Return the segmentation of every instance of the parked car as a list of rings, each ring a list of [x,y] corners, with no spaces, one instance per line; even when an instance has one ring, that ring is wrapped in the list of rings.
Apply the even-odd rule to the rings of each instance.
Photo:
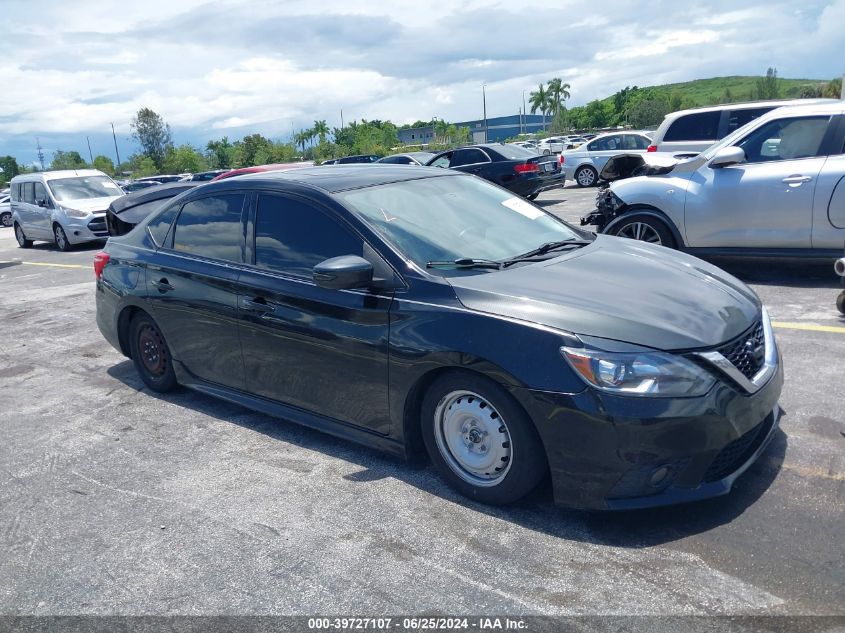
[[[131,182],[121,185],[122,190],[126,193],[130,193],[151,187],[153,187],[163,184],[159,181],[155,180],[145,180],[141,181],[135,181]]]
[[[566,148],[567,142],[563,137],[548,137],[550,138],[541,139],[537,145],[537,152],[542,155],[558,154]]]
[[[369,155],[357,155],[342,157],[335,160],[335,164],[346,164],[369,163],[373,163],[380,159],[378,155],[371,154]]]
[[[585,137],[566,137],[564,140],[564,151],[571,149],[576,148],[586,143],[588,139]]]
[[[835,271],[842,279],[843,286],[845,286],[845,257],[844,257],[837,260],[835,264]],[[836,301],[837,309],[845,316],[845,290],[842,290],[839,294]]]
[[[67,251],[77,244],[108,238],[105,217],[106,210],[110,202],[124,193],[110,177],[96,169],[75,170],[38,172],[16,176],[11,180],[11,200],[12,220],[17,241],[21,248],[30,248],[34,240],[54,242],[60,250]]]
[[[258,173],[268,171],[276,171],[281,170],[296,169],[313,166],[314,162],[300,162],[276,164],[271,164],[255,166],[233,169],[219,174],[212,179],[212,182],[252,173]]]
[[[194,182],[204,182],[213,180],[216,176],[231,170],[227,169],[217,169],[213,170],[195,173],[190,176],[189,181]]]
[[[389,155],[376,161],[378,163],[399,164],[424,165],[429,160],[434,157],[435,154],[431,152],[409,152],[409,153]]]
[[[683,160],[669,160],[664,167],[651,169],[652,175],[616,180],[597,198],[597,210],[582,220],[610,234],[632,237],[662,245],[713,254],[731,254],[839,257],[845,238],[845,113],[845,101],[778,108],[762,115],[697,156]]]
[[[728,493],[735,480],[758,458],[777,429],[783,374],[769,316],[752,290],[720,269],[679,252],[579,230],[501,188],[455,171],[375,164],[269,172],[204,185],[163,206],[126,235],[112,238],[94,258],[97,324],[108,343],[130,358],[147,388],[162,393],[181,385],[401,456],[410,456],[424,448],[443,479],[469,498],[494,505],[512,502],[528,493],[549,473],[557,503],[588,508],[628,509],[690,501]]]
[[[683,110],[667,114],[655,132],[648,151],[655,152],[684,153],[688,155],[694,155],[706,149],[712,145],[753,120],[776,108],[793,105],[808,105],[837,103],[832,99],[794,99],[736,103]]]
[[[170,174],[172,175],[158,175],[154,176],[142,177],[135,179],[134,182],[154,181],[158,184],[161,184],[169,182],[177,182],[183,179],[183,175]]]
[[[319,164],[324,165],[330,165],[337,164],[337,159],[328,159],[323,161]]]
[[[10,201],[10,194],[2,194],[0,197],[0,226],[5,227],[12,227],[12,217]]]
[[[598,180],[598,176],[608,159],[619,153],[640,152],[645,152],[651,141],[649,137],[638,133],[625,132],[623,133],[613,133],[601,135],[588,142],[583,143],[575,149],[565,150],[562,154],[563,169],[568,180],[574,180],[579,187],[586,187],[595,185]]]
[[[107,229],[110,236],[119,236],[128,233],[141,221],[167,201],[176,196],[192,189],[202,183],[189,181],[162,184],[125,195],[112,201],[108,208],[106,218]]]
[[[427,162],[429,166],[453,169],[477,175],[531,200],[535,199],[542,191],[565,186],[565,180],[559,161],[556,157],[547,157],[539,156],[534,152],[510,145],[497,143],[475,145],[442,152]]]

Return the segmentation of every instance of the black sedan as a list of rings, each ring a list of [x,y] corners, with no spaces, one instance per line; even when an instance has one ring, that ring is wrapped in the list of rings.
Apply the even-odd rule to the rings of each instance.
[[[133,229],[137,224],[170,199],[201,184],[200,182],[178,182],[174,183],[159,184],[123,196],[112,201],[107,210],[106,219],[107,226],[110,236],[124,235]]]
[[[204,185],[164,205],[129,234],[111,239],[95,257],[97,323],[106,340],[130,358],[148,388],[163,393],[180,385],[405,457],[424,449],[441,475],[462,494],[485,503],[509,503],[528,493],[550,472],[557,503],[590,508],[637,508],[694,500],[728,493],[735,479],[760,456],[777,427],[783,373],[769,317],[753,291],[720,269],[682,253],[631,240],[582,232],[499,186],[450,170],[377,165],[260,173]]]
[[[535,199],[544,190],[565,186],[565,179],[558,156],[541,156],[536,153],[514,145],[497,143],[468,146],[443,152],[430,159],[425,165],[436,167],[448,168],[477,175],[531,200]]]

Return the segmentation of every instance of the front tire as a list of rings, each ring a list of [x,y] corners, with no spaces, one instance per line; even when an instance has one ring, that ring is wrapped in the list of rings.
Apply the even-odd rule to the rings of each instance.
[[[14,230],[16,239],[20,248],[30,248],[33,244],[32,240],[27,239],[24,234],[22,228],[19,224],[15,223],[14,226]]]
[[[487,378],[466,372],[454,371],[439,377],[426,392],[421,408],[422,435],[429,455],[436,469],[449,485],[467,497],[491,505],[509,504],[521,498],[535,488],[546,472],[546,461],[542,445],[529,417],[502,387]]]
[[[53,231],[55,243],[58,249],[63,252],[67,252],[71,250],[72,246],[68,239],[64,229],[57,223],[53,225]]]
[[[836,301],[837,309],[845,316],[845,290],[843,290],[838,296]]]
[[[597,171],[592,166],[582,166],[575,172],[574,176],[576,184],[580,187],[589,187],[596,184],[598,177]]]
[[[145,384],[153,391],[163,393],[173,390],[177,384],[172,358],[167,344],[160,330],[152,318],[145,314],[134,317],[130,324],[130,346],[131,356],[137,372]]]
[[[664,246],[671,248],[676,248],[676,242],[670,230],[661,220],[648,216],[632,214],[630,217],[623,216],[619,223],[614,225],[608,233],[613,235]]]

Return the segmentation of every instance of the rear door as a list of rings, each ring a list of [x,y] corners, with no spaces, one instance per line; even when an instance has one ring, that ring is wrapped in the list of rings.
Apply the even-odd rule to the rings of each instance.
[[[250,265],[243,271],[238,283],[239,323],[245,370],[246,389],[251,393],[383,434],[388,433],[390,425],[388,405],[388,353],[389,313],[393,291],[378,293],[362,290],[332,290],[319,287],[313,281],[313,267],[325,259],[343,255],[378,257],[357,233],[333,212],[303,198],[262,192],[257,199],[254,224],[254,240],[250,240]]]
[[[813,213],[812,248],[845,250],[845,115],[839,115],[832,141],[832,149],[820,172],[814,198]]]
[[[161,329],[174,357],[193,375],[205,381],[239,389],[243,388],[243,363],[238,333],[236,284],[240,267],[244,259],[246,194],[238,192],[224,192],[192,200],[183,205],[153,264],[147,266],[147,296],[153,316]]]
[[[695,247],[805,248],[811,248],[812,214],[814,195],[818,178],[825,161],[825,141],[829,128],[830,116],[794,116],[773,119],[755,128],[735,144],[745,150],[746,162],[716,169],[704,165],[690,178],[685,207],[685,227],[688,246]]]
[[[611,157],[615,155],[623,152],[623,137],[628,135],[615,134],[596,139],[590,142],[587,147],[591,160],[597,171],[600,173],[604,166]]]

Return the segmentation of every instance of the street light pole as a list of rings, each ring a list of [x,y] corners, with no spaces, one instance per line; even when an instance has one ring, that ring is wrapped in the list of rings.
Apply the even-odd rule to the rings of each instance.
[[[116,173],[119,173],[120,160],[119,155],[118,147],[116,141],[116,137],[114,127],[112,122],[111,124],[113,135],[114,144],[116,153],[117,162],[116,169]]]
[[[483,114],[484,136],[484,142],[487,143],[488,141],[488,131],[486,109],[486,93],[485,89],[487,84],[482,84],[483,102]]]
[[[525,90],[523,90],[522,93],[522,98],[523,104],[522,106],[523,118],[525,122],[525,128],[524,132],[528,133],[527,132],[527,114],[525,98]]]

